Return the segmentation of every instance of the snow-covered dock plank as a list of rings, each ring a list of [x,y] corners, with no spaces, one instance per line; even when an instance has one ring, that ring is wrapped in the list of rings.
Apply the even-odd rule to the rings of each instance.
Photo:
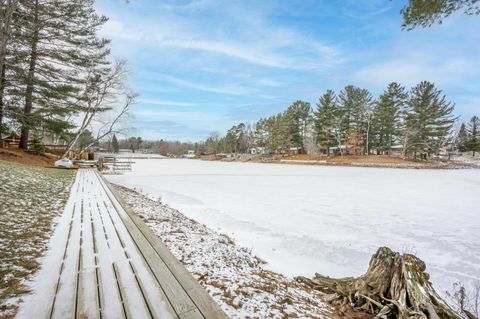
[[[106,191],[111,197],[111,201],[118,211],[119,215],[122,219],[138,246],[144,255],[145,259],[161,286],[172,306],[180,318],[228,318],[218,305],[199,284],[187,270],[174,256],[152,231],[129,207],[103,179],[102,182]]]
[[[223,318],[227,317],[206,292],[152,232],[146,233],[147,228],[112,191],[99,173],[92,169],[80,169],[76,177],[69,200],[52,236],[49,251],[44,259],[42,267],[31,283],[32,294],[27,297],[19,310],[17,318]]]

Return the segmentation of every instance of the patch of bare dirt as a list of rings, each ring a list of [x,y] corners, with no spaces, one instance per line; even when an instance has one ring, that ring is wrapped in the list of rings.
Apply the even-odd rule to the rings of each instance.
[[[344,164],[351,165],[357,163],[382,164],[407,164],[424,165],[428,164],[425,162],[408,159],[402,159],[402,158],[383,155],[356,155],[334,156],[326,156],[306,154],[301,154],[297,155],[294,155],[282,158],[286,160],[325,161],[326,163],[337,164]]]
[[[10,162],[23,164],[32,166],[43,167],[51,167],[56,159],[56,157],[54,156],[43,155],[39,154],[39,155],[21,149],[13,148],[0,148],[0,160]]]

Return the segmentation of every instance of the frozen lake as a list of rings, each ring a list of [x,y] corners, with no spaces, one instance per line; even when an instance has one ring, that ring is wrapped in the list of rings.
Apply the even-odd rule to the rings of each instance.
[[[416,170],[373,168],[362,168],[214,162],[191,160],[166,159],[162,160],[136,160],[133,171],[121,176],[107,176],[110,181],[139,190],[151,196],[161,197],[162,201],[201,223],[228,234],[269,263],[269,268],[290,276],[302,275],[311,276],[316,272],[335,277],[359,275],[366,270],[371,256],[379,246],[387,246],[397,251],[414,253],[427,263],[427,268],[437,289],[446,290],[456,281],[469,282],[480,277],[480,170]]]

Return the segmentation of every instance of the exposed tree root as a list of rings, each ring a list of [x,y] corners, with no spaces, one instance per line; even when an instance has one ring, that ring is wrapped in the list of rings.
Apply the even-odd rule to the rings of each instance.
[[[351,277],[339,279],[334,279],[318,274],[312,279],[297,276],[296,280],[325,293],[328,301],[339,306],[340,310],[346,310],[351,307],[372,313],[377,318],[420,319],[456,319],[460,318],[443,300],[432,287],[424,262],[413,255],[396,253],[386,247],[382,247],[373,255],[366,273],[358,278]]]

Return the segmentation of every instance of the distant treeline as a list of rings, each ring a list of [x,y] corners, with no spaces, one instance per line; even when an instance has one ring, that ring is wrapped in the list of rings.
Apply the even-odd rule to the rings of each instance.
[[[261,147],[273,152],[294,148],[311,153],[326,153],[333,148],[337,154],[353,153],[358,154],[389,154],[393,147],[403,155],[414,157],[419,156],[426,157],[437,153],[443,148],[462,151],[479,151],[480,146],[478,129],[479,119],[475,115],[467,125],[463,124],[458,132],[452,131],[456,118],[453,114],[454,106],[433,83],[424,81],[409,90],[397,83],[391,83],[377,99],[366,89],[348,85],[338,93],[328,89],[319,99],[314,110],[309,102],[296,101],[283,112],[267,118],[262,118],[252,125],[247,123],[241,123],[232,127],[224,136],[214,133],[196,147],[204,154],[223,153],[244,153],[255,147]]]
[[[198,149],[198,144],[190,142],[171,141],[161,140],[156,141],[148,140],[144,140],[140,137],[131,137],[123,139],[118,139],[114,134],[112,139],[101,142],[95,145],[104,151],[117,153],[122,151],[126,151],[135,153],[140,152],[145,152],[166,155],[182,156],[190,150]]]
[[[269,153],[287,152],[293,148],[297,152],[332,154],[392,154],[393,150],[399,155],[424,158],[442,151],[480,152],[479,117],[473,116],[468,123],[461,123],[458,130],[452,130],[457,119],[453,114],[454,106],[432,83],[424,81],[409,90],[393,81],[376,100],[368,90],[349,85],[337,93],[329,89],[320,97],[314,110],[309,102],[296,101],[283,112],[261,119],[254,123],[240,123],[231,127],[223,137],[218,133],[212,133],[206,140],[195,143],[163,140],[155,141],[143,141],[139,136],[121,140],[113,139],[100,145],[105,148],[112,151],[128,149],[134,152],[139,150],[166,155],[180,156],[193,149],[196,154],[246,153],[255,148],[261,148],[262,152]]]

